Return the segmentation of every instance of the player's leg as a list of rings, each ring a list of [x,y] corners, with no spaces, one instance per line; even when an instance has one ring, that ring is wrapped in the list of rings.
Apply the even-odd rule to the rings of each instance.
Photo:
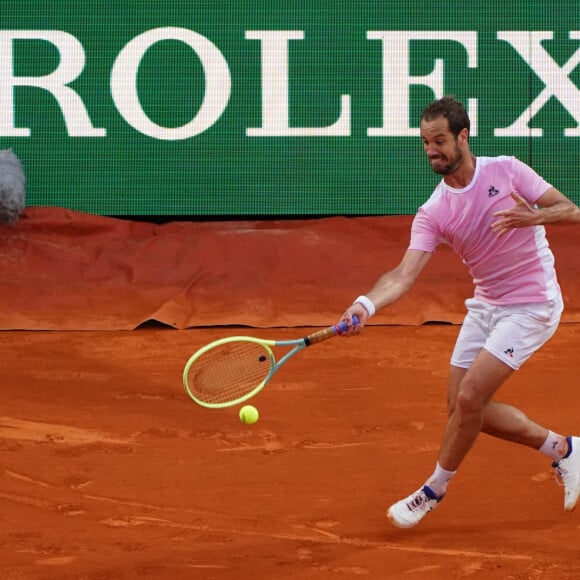
[[[485,341],[484,349],[516,371],[552,337],[558,326],[562,309],[562,303],[560,299],[540,304],[509,307],[502,309],[493,309],[484,316],[468,316],[467,327],[463,343],[458,343],[454,357],[460,360],[465,357],[462,351],[466,344],[468,353],[472,343],[476,344],[486,326],[481,320],[489,320],[490,332]],[[491,399],[485,406],[482,422],[482,431],[505,440],[516,442],[538,450],[550,457],[564,487],[564,508],[572,511],[580,495],[580,437],[562,436],[529,419],[522,411],[510,405]],[[457,403],[458,384],[462,386],[462,379],[453,378],[456,373],[459,378],[463,374],[460,370],[456,371],[450,373],[449,397],[451,406]]]
[[[487,404],[484,411],[481,431],[491,436],[537,449],[542,446],[549,434],[548,429],[534,422],[519,409],[511,405],[491,399]],[[459,367],[451,366],[449,371],[448,390],[448,412],[450,416],[454,413],[460,383],[467,370]]]
[[[542,452],[553,460],[552,464],[564,488],[564,509],[570,511],[574,509],[580,496],[580,437],[565,436],[554,432],[533,421],[519,409],[508,404],[492,400],[485,406],[481,431],[487,434],[508,441],[524,445]],[[449,375],[448,394],[450,415],[452,415],[455,407],[459,386],[467,370],[452,366]],[[447,476],[436,469],[432,477],[438,479],[430,484],[441,494],[445,492],[447,483],[452,478],[453,472]],[[437,481],[443,482],[443,488],[437,488]],[[428,479],[427,486],[431,483]]]
[[[475,350],[481,346],[499,360],[516,371],[552,337],[558,326],[562,307],[561,299],[545,303],[501,308],[495,308],[468,301],[469,312],[453,353],[448,385],[448,402],[450,415],[454,412],[459,390]],[[538,449],[556,461],[569,454],[572,442],[528,418],[522,411],[511,405],[490,399],[484,411],[481,431],[493,436]]]
[[[438,459],[439,466],[448,471],[456,471],[481,431],[484,419],[484,413],[489,402],[501,385],[510,377],[514,370],[483,348],[471,366],[463,376],[457,390],[454,404],[444,434]]]
[[[474,361],[466,373],[457,373],[456,378],[461,377],[457,386],[452,408],[444,434],[435,471],[422,487],[408,497],[393,504],[387,511],[387,516],[393,525],[404,528],[413,527],[429,512],[436,507],[445,494],[449,481],[476,440],[481,430],[484,411],[488,402],[497,390],[513,372],[513,369],[482,348]]]
[[[482,431],[495,437],[524,445],[539,450],[553,460],[552,466],[555,470],[564,488],[564,509],[570,511],[574,509],[580,495],[580,437],[566,436],[554,432],[536,423],[530,419],[520,410],[508,404],[490,401],[485,410]]]
[[[486,407],[483,420],[482,431],[491,436],[530,447],[536,449],[540,449],[548,436],[549,430],[541,425],[533,421],[524,413],[519,409],[512,405],[497,401],[490,401]]]
[[[564,490],[564,508],[569,511],[574,508],[580,496],[580,437],[564,436],[549,430],[529,419],[519,410],[499,402],[487,406],[482,428],[491,434],[538,449],[553,460],[553,465],[563,484]],[[486,342],[485,348],[515,369],[519,368],[552,337],[558,326],[563,303],[559,299],[551,302],[507,308],[499,317],[492,332]]]
[[[448,398],[449,418],[444,438],[449,436],[447,431],[454,428],[451,422],[457,420],[454,416],[459,393],[461,385],[474,361],[482,350],[489,335],[489,322],[491,315],[491,307],[475,300],[467,300],[468,312],[459,333],[451,361],[451,370],[448,383]],[[392,505],[387,512],[387,516],[393,525],[400,527],[411,527],[415,525],[430,511],[435,508],[445,493],[448,484],[455,472],[455,468],[447,469],[437,461],[434,472],[426,481],[425,485],[406,498]],[[468,443],[471,447],[474,438]],[[510,374],[506,368],[506,375]],[[475,437],[479,431],[478,426]]]
[[[544,451],[562,438],[527,418],[525,414],[514,407],[491,400],[500,385],[554,334],[558,324],[562,305],[558,301],[529,307],[500,309],[471,300],[466,303],[468,311],[454,350],[448,386],[449,419],[436,469],[425,485],[412,495],[390,507],[387,514],[392,523],[400,527],[412,527],[436,506],[444,494],[449,481],[481,430],[510,441],[514,441]],[[567,437],[567,454],[554,466],[563,479],[565,490],[565,509],[573,509],[580,494],[580,438]]]

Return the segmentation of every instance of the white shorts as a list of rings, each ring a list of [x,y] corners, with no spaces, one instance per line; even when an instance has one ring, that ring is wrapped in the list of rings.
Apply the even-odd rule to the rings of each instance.
[[[469,368],[479,353],[483,348],[516,371],[535,352],[552,337],[558,326],[563,308],[562,298],[542,303],[504,306],[496,306],[473,299],[466,300],[465,304],[468,311],[459,334],[451,359],[451,365],[462,368]]]

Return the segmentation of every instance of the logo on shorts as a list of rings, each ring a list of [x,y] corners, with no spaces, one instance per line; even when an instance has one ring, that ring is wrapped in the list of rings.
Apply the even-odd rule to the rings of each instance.
[[[508,355],[511,358],[513,358],[514,349],[513,348],[509,348],[504,351],[504,354]]]
[[[499,194],[501,192],[492,185],[488,190],[488,197],[493,197]]]

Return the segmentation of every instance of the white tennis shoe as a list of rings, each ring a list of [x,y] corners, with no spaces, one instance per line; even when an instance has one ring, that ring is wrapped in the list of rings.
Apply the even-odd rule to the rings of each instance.
[[[580,495],[580,437],[567,437],[570,450],[568,456],[552,464],[558,479],[564,487],[564,509],[571,512],[575,507]]]
[[[387,517],[394,526],[401,528],[411,528],[418,524],[426,514],[433,510],[443,498],[443,496],[439,497],[435,494],[431,488],[426,485],[421,488],[406,498],[397,502],[390,507],[387,512]]]

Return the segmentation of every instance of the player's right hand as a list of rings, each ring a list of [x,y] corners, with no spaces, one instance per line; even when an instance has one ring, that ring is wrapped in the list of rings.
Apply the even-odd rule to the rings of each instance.
[[[352,336],[360,334],[364,327],[365,322],[368,318],[368,314],[365,308],[359,303],[355,303],[348,308],[344,313],[340,321],[348,323],[348,329],[340,335],[342,336]],[[353,320],[353,316],[357,317],[358,321],[357,323]]]

